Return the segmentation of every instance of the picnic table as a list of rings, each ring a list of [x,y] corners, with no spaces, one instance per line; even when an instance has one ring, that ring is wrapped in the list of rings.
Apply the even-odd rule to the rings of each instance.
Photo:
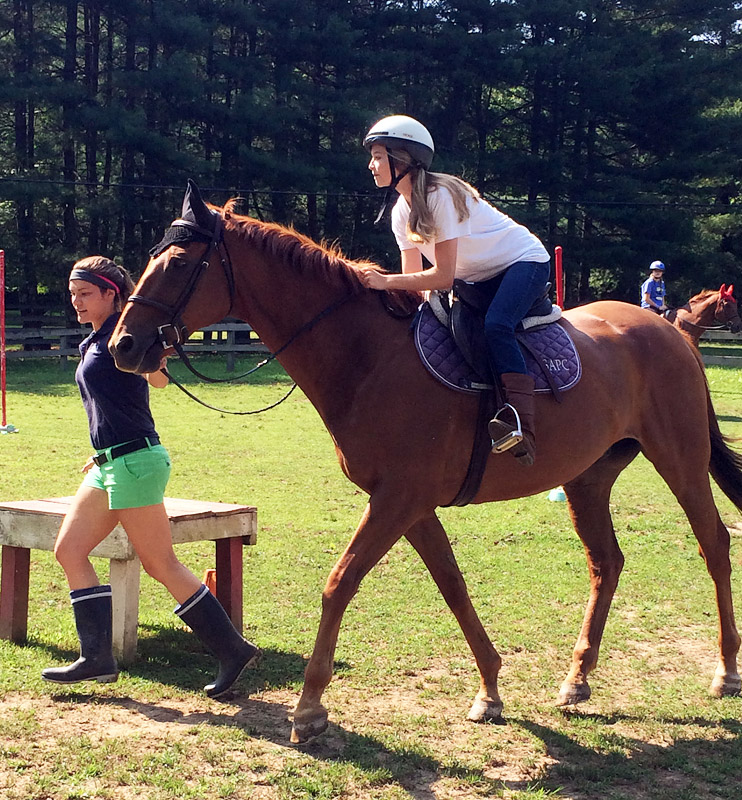
[[[0,544],[2,548],[0,568],[0,638],[21,642],[26,640],[29,599],[30,551],[36,549],[52,551],[60,523],[70,505],[71,496],[39,500],[0,503]],[[238,631],[243,631],[243,545],[255,545],[257,535],[257,509],[251,506],[170,498],[165,498],[165,507],[170,521],[173,544],[207,541],[215,541],[216,594]],[[110,559],[109,579],[113,592],[113,652],[122,665],[131,664],[136,656],[141,564],[122,527],[118,525],[90,555]]]

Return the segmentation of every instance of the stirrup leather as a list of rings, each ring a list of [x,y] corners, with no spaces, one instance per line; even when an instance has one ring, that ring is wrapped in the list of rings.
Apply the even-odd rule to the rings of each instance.
[[[489,432],[492,439],[492,451],[498,453],[505,452],[523,441],[523,432],[520,417],[516,409],[509,403],[505,403],[495,414],[489,425]],[[515,420],[515,427],[505,421],[500,419],[500,415],[507,410],[511,411]],[[508,430],[505,434],[496,439],[493,437],[493,433],[498,434],[504,430]]]

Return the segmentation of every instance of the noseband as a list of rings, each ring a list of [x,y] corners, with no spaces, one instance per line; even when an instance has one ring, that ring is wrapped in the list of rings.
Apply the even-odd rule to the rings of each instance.
[[[222,216],[215,216],[215,226],[212,238],[200,260],[193,266],[187,282],[175,303],[171,305],[137,294],[130,295],[127,302],[151,307],[163,312],[169,317],[169,322],[157,327],[159,341],[163,348],[172,347],[181,355],[181,349],[189,335],[181,316],[191,299],[196,289],[209,266],[209,261],[212,251],[217,252],[227,282],[229,294],[229,308],[225,316],[229,316],[234,303],[235,285],[231,259],[222,235],[223,227]]]

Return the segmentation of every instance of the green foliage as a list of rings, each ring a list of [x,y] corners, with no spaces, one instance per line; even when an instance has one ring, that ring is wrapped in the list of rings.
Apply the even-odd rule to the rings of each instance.
[[[194,176],[214,203],[242,195],[244,213],[293,225],[312,236],[337,241],[354,257],[370,257],[393,268],[399,261],[391,235],[370,225],[378,207],[359,142],[371,122],[389,112],[417,114],[435,133],[438,169],[460,173],[542,236],[548,246],[563,245],[570,303],[605,295],[633,301],[649,261],[659,257],[667,263],[671,299],[680,304],[704,286],[741,282],[738,214],[742,122],[738,94],[741,55],[737,3],[615,2],[401,2],[390,0],[276,2],[164,0],[110,4],[31,1],[0,10],[0,60],[6,80],[0,90],[0,111],[8,124],[0,127],[0,243],[8,255],[9,285],[26,311],[38,305],[37,286],[48,288],[56,298],[73,259],[101,251],[138,272],[147,260],[147,250],[177,212],[186,178]]]

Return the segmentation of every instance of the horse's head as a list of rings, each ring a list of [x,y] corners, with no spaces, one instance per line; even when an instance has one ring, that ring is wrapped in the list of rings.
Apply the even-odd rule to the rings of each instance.
[[[739,333],[742,328],[742,319],[740,318],[737,301],[733,294],[733,284],[728,287],[724,283],[720,288],[716,309],[715,320],[727,326],[732,333]]]
[[[195,183],[189,180],[180,217],[171,224],[161,242],[152,249],[150,262],[129,299],[109,342],[109,348],[118,368],[128,372],[144,373],[157,370],[164,352],[184,342],[189,332],[221,319],[231,311],[233,292],[233,279],[228,255],[222,245],[222,216],[205,204]],[[222,269],[210,270],[211,263],[221,264]]]

